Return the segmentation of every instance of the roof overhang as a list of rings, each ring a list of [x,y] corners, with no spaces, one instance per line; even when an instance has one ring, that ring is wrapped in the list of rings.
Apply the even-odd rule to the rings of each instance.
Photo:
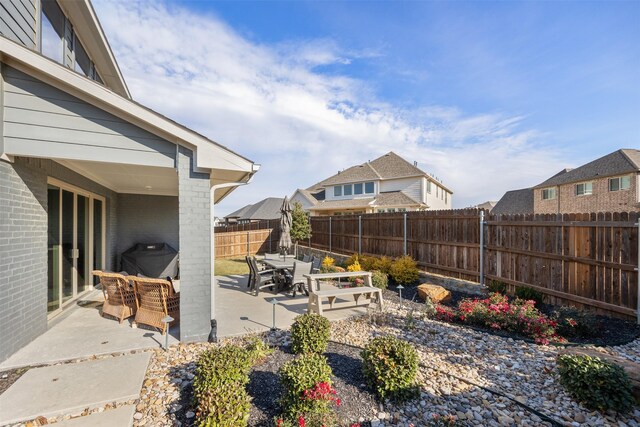
[[[0,61],[50,85],[154,134],[172,143],[186,147],[194,152],[195,166],[198,171],[212,173],[212,184],[233,183],[244,184],[258,171],[259,165],[221,145],[135,102],[122,96],[66,67],[4,37],[0,37]],[[227,185],[216,193],[216,199],[221,200],[236,187]]]
[[[121,96],[132,99],[123,76],[93,7],[90,0],[58,0],[59,4],[74,25],[74,31],[83,44],[89,54],[105,84]]]

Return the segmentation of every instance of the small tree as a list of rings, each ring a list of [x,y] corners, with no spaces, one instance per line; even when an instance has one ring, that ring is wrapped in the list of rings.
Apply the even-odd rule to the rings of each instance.
[[[294,202],[292,214],[292,224],[290,233],[292,241],[296,242],[294,250],[297,258],[298,241],[305,240],[311,238],[311,225],[307,214],[299,202]]]

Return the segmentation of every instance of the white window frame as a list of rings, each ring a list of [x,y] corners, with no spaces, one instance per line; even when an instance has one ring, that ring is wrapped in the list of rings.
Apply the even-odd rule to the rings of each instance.
[[[343,187],[343,196],[352,196],[353,194],[353,185],[351,184],[344,184]],[[347,193],[347,188],[349,193],[348,195]]]
[[[432,190],[432,182],[429,180],[427,180],[427,193],[431,194]]]
[[[591,181],[586,181],[588,182],[584,182],[575,184],[575,195],[578,196],[584,196],[593,194],[593,182]]]
[[[364,194],[364,183],[357,183],[353,184],[353,195],[360,195]],[[357,192],[356,187],[360,186],[360,192]]]
[[[369,181],[364,183],[364,194],[375,194],[375,184],[373,181]],[[367,185],[371,183],[372,191],[368,192],[367,189]]]
[[[548,187],[550,188],[545,188],[541,190],[541,199],[544,200],[553,200],[557,198],[557,189],[554,187]]]
[[[333,188],[333,196],[336,197],[342,197],[343,193],[342,192],[342,185],[335,185]]]
[[[612,192],[628,190],[631,188],[631,177],[628,175],[624,176],[621,176],[608,179],[608,188],[610,192]],[[611,183],[615,181],[619,182],[618,183],[618,188],[614,190],[611,187]],[[627,186],[623,188],[623,181],[626,177]]]

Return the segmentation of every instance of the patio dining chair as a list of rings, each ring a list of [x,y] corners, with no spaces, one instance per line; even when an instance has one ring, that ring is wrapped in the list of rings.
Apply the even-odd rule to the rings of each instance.
[[[320,268],[322,264],[322,259],[318,257],[313,256],[311,260],[312,265],[312,269],[311,272],[315,274],[320,272]]]
[[[127,277],[121,274],[109,272],[104,272],[99,270],[95,270],[91,273],[99,279],[104,298],[104,303],[102,309],[102,317],[111,316],[117,318],[120,324],[125,319],[136,314],[137,304],[134,289],[130,287]]]
[[[312,270],[312,263],[308,263],[297,261],[295,261],[292,273],[286,275],[286,282],[288,289],[292,292],[292,296],[295,298],[297,292],[304,292],[308,297],[309,291],[307,287],[307,279],[303,276],[306,274],[310,274]]]
[[[249,274],[247,283],[247,287],[250,288],[252,287],[254,277],[253,270],[250,258],[252,258],[249,256],[245,256],[245,259],[249,269]]]
[[[265,252],[264,257],[266,260],[277,260],[282,258],[281,254],[279,253],[266,253]]]
[[[303,262],[307,263],[311,261],[311,256],[308,254],[304,254],[302,259],[302,263]]]
[[[180,313],[179,309],[180,303],[180,294],[175,292],[172,284],[168,280],[134,276],[127,276],[133,282],[136,296],[137,310],[135,317],[135,324],[143,324],[160,329],[163,335],[167,332],[167,324],[161,321],[167,315],[171,316],[174,320],[171,324],[179,323]]]
[[[256,297],[261,289],[268,288],[273,288],[275,285],[276,287],[274,274],[275,270],[271,269],[267,270],[259,270],[256,259],[255,257],[248,257],[249,259],[252,278],[250,288],[254,293]]]

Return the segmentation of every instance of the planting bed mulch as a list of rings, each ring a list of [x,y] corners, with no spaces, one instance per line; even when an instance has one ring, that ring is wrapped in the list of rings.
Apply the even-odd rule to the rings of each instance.
[[[23,374],[27,372],[29,368],[19,368],[0,372],[0,395],[3,393],[20,378]]]
[[[640,337],[640,326],[634,322],[619,318],[589,314],[589,329],[596,331],[592,336],[576,337],[565,337],[569,342],[563,345],[580,345],[613,346],[626,344]],[[402,291],[403,304],[416,310],[423,309],[424,300],[419,297],[416,286],[406,286]],[[456,323],[458,325],[504,337],[518,339],[532,342],[533,340],[517,334],[485,328],[472,327],[463,323]],[[451,290],[452,299],[442,305],[456,307],[461,300],[468,298],[479,298],[477,294],[463,292],[456,290]],[[396,286],[389,286],[383,297],[399,303],[399,293]],[[551,317],[559,307],[543,303],[539,308],[541,312]]]
[[[333,385],[341,401],[341,405],[336,409],[339,417],[348,421],[355,422],[361,417],[370,418],[376,414],[378,406],[373,395],[367,390],[362,372],[362,360],[359,355],[360,350],[349,346],[336,343],[330,343],[325,354],[333,371]],[[279,381],[278,369],[295,357],[288,347],[279,347],[261,364],[253,369],[247,389],[253,400],[249,421],[250,426],[272,426],[274,417],[279,415],[278,397],[283,393]],[[368,426],[370,423],[362,423],[363,427]]]

